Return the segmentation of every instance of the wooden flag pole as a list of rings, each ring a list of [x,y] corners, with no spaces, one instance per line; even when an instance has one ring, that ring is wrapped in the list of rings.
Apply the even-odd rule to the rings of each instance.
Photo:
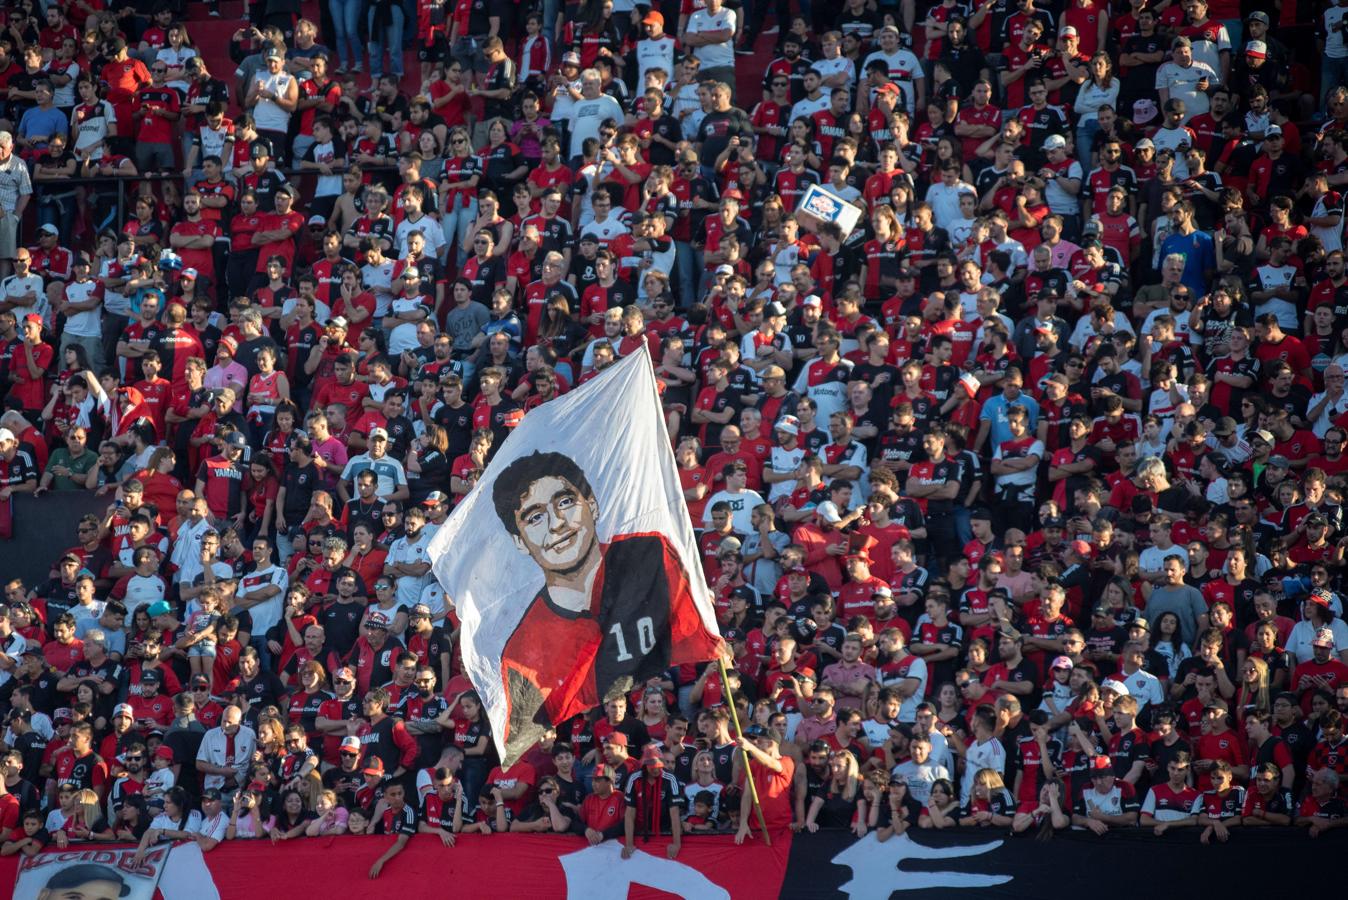
[[[753,807],[766,845],[771,847],[771,840],[759,799],[750,764],[751,760],[747,750],[741,746],[740,751],[744,760],[746,783],[750,794]],[[728,703],[729,709],[737,739],[742,742],[744,737],[728,678],[724,657],[719,655],[717,659],[722,684]]]

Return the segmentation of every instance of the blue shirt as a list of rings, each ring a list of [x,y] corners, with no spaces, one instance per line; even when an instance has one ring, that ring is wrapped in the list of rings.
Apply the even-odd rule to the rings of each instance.
[[[1012,436],[1007,421],[1007,408],[1013,405],[1023,406],[1028,414],[1028,434],[1034,435],[1039,413],[1039,405],[1032,397],[1023,391],[1014,401],[1007,401],[1004,394],[1000,392],[985,402],[980,413],[980,422],[985,420],[991,423],[989,433],[989,447],[996,447],[1003,442],[1011,440]]]
[[[58,133],[64,135],[68,134],[69,130],[68,120],[62,111],[54,107],[44,110],[35,106],[25,112],[20,121],[18,131],[23,138],[29,139],[33,136],[43,136],[48,137]],[[40,147],[45,149],[46,141],[42,141]]]
[[[1215,246],[1211,235],[1204,232],[1196,231],[1188,235],[1173,234],[1166,238],[1161,247],[1161,256],[1162,262],[1168,255],[1177,254],[1185,258],[1185,266],[1181,280],[1190,290],[1194,297],[1200,297],[1208,293],[1207,280],[1204,273],[1216,270]]]

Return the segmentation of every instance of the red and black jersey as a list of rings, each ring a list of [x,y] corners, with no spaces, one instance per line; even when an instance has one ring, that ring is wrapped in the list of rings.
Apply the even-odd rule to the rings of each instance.
[[[109,779],[109,767],[102,757],[92,751],[81,757],[76,757],[68,745],[57,753],[53,760],[53,770],[56,783],[72,782],[79,785],[81,789],[94,789],[102,795],[104,787]]]
[[[1207,815],[1210,819],[1224,820],[1242,815],[1246,804],[1246,792],[1244,787],[1234,786],[1224,792],[1210,791],[1203,793],[1196,803],[1194,810],[1196,814]]]
[[[581,820],[585,827],[607,834],[623,826],[627,805],[626,798],[615,790],[607,798],[601,798],[595,792],[587,795],[581,806]]]
[[[1158,812],[1177,813],[1181,817],[1186,817],[1192,814],[1195,802],[1199,799],[1200,795],[1196,789],[1187,785],[1176,792],[1167,782],[1152,787],[1149,794],[1150,813],[1155,817]],[[1169,816],[1159,819],[1163,821]]]
[[[550,722],[558,724],[597,705],[614,683],[627,677],[640,684],[676,663],[714,658],[719,641],[707,630],[693,603],[691,591],[681,563],[668,541],[660,535],[638,534],[618,537],[605,548],[601,566],[595,580],[590,611],[574,613],[553,604],[546,588],[539,593],[508,640],[501,659],[510,708],[508,728],[516,732],[533,719],[539,705]],[[624,572],[622,580],[607,577],[608,572]]]
[[[222,456],[215,456],[207,459],[201,463],[197,473],[197,479],[204,483],[204,494],[212,515],[217,518],[225,518],[235,516],[241,511],[245,490],[245,470],[241,464],[230,460]]]

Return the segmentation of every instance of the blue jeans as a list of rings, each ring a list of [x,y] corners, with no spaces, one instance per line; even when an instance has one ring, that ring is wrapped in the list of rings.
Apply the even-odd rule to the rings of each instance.
[[[362,0],[329,0],[329,8],[336,33],[336,46],[340,68],[347,69],[352,64],[360,64],[363,54],[359,38],[359,18],[362,7]]]
[[[457,264],[461,267],[467,258],[469,246],[468,230],[476,219],[478,214],[478,204],[476,198],[459,195],[453,202],[449,208],[443,211],[441,222],[446,251],[452,246],[456,252]]]
[[[1323,56],[1321,60],[1322,71],[1321,78],[1320,105],[1325,106],[1328,94],[1337,86],[1343,84],[1348,84],[1348,57],[1338,58]]]
[[[1075,142],[1075,158],[1082,162],[1083,169],[1089,169],[1091,158],[1091,149],[1094,136],[1101,130],[1098,121],[1092,118],[1079,123],[1076,131]]]
[[[399,78],[404,75],[403,50],[402,46],[404,22],[404,13],[401,5],[395,3],[388,8],[389,23],[381,29],[376,29],[375,22],[376,11],[372,8],[368,14],[367,23],[369,35],[368,50],[370,61],[370,73],[372,80],[376,81],[383,75],[383,57],[386,47],[390,58],[389,74]]]

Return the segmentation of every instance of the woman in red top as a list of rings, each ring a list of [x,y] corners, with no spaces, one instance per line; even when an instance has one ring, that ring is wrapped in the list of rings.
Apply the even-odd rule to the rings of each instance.
[[[265,435],[270,429],[279,404],[290,400],[290,389],[287,374],[276,369],[277,358],[275,348],[265,345],[257,354],[255,360],[259,371],[249,379],[246,401],[247,420],[255,440]]]
[[[42,342],[43,319],[40,315],[30,313],[23,318],[21,338],[23,342],[13,349],[10,365],[10,379],[12,383],[10,397],[18,400],[29,418],[34,418],[41,412],[46,400],[46,376],[54,358],[54,347]]]
[[[259,454],[250,463],[251,486],[247,494],[247,530],[248,540],[244,542],[249,545],[254,537],[270,537],[279,485],[270,456]]]

